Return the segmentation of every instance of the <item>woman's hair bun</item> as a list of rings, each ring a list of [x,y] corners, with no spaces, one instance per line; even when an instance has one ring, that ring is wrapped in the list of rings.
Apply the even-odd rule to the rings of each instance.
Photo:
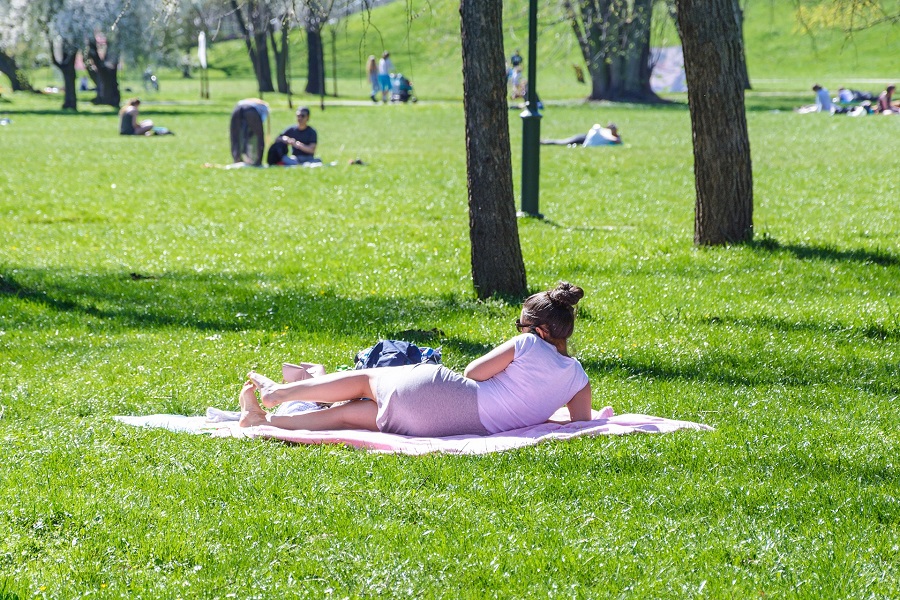
[[[562,281],[557,284],[556,288],[548,292],[549,297],[552,302],[568,306],[575,306],[584,295],[583,289],[568,282]]]

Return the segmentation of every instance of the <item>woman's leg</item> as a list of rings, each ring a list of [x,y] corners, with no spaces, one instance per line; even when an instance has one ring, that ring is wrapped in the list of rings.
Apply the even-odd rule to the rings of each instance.
[[[375,398],[374,390],[374,368],[333,373],[320,377],[289,383],[279,384],[266,377],[254,372],[248,373],[248,378],[258,389],[262,405],[269,408],[276,406],[284,402],[297,400],[332,403],[359,398]],[[401,367],[385,367],[388,369]]]
[[[255,393],[256,386],[251,380],[244,384],[239,399],[241,411],[239,426],[244,427],[267,424],[284,429],[293,430],[303,429],[312,431],[331,430],[360,429],[376,431],[377,405],[372,401],[359,401],[321,410],[293,415],[272,415],[265,412],[258,403]]]
[[[143,135],[153,129],[153,122],[150,120],[145,120],[140,123],[138,127],[135,128],[135,135]]]

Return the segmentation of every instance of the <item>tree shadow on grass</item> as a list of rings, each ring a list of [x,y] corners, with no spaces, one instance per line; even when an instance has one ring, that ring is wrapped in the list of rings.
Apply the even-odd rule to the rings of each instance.
[[[5,105],[2,111],[4,114],[12,117],[17,115],[83,117],[101,117],[105,118],[118,117],[118,110],[112,107],[106,107],[106,110],[102,109],[79,111],[68,109],[50,109],[16,108],[15,106]],[[178,116],[187,116],[208,115],[221,117],[230,114],[230,109],[225,109],[221,107],[196,105],[187,105],[177,108],[171,107],[163,108],[142,102],[141,107],[141,116],[155,115]]]
[[[857,262],[865,264],[873,264],[883,266],[895,266],[900,265],[900,258],[887,251],[878,249],[874,250],[859,249],[847,250],[841,250],[831,246],[811,246],[791,244],[782,244],[773,238],[767,237],[760,240],[748,243],[748,247],[759,253],[776,253],[791,254],[795,257],[802,260],[843,261]]]
[[[900,342],[900,319],[893,317],[893,323],[870,323],[859,326],[849,326],[834,322],[795,321],[763,315],[753,315],[745,317],[714,316],[689,320],[692,327],[707,329],[725,327],[738,331],[749,330],[748,338],[761,333],[768,338],[770,332],[778,339],[784,339],[783,350],[763,353],[755,352],[753,360],[743,354],[740,345],[730,348],[712,348],[695,357],[665,355],[586,358],[580,361],[587,368],[616,375],[629,379],[699,382],[737,387],[780,386],[837,386],[862,390],[873,394],[900,395],[900,366],[886,357],[881,360],[863,359],[859,361],[824,360],[812,349],[805,353],[792,350],[789,335],[796,334],[823,342],[826,347],[855,344],[860,338],[889,343]]]
[[[698,323],[705,326],[728,325],[744,328],[755,329],[763,328],[782,333],[790,333],[795,332],[802,333],[809,332],[825,336],[839,336],[845,339],[854,336],[859,336],[880,341],[900,341],[900,320],[896,320],[892,326],[881,323],[870,323],[864,326],[846,326],[834,323],[818,323],[806,321],[797,322],[770,316],[757,315],[752,317],[742,318],[713,316],[699,319]]]
[[[662,356],[645,360],[630,357],[614,358],[581,358],[580,362],[586,369],[618,376],[623,379],[637,379],[690,382],[726,386],[732,388],[743,387],[747,388],[785,386],[795,387],[814,386],[833,386],[850,387],[874,394],[900,395],[900,384],[897,366],[884,362],[868,369],[864,378],[847,364],[812,364],[807,360],[785,356],[783,360],[764,364],[748,362],[745,358],[731,356],[723,352],[714,352],[704,358],[687,361],[678,365]]]
[[[6,306],[0,322],[13,318],[18,329],[47,330],[71,319],[81,327],[110,331],[180,329],[204,332],[284,331],[289,329],[329,337],[360,337],[374,343],[377,336],[406,340],[433,347],[442,346],[446,354],[474,359],[491,348],[491,344],[461,333],[446,335],[445,321],[466,322],[474,317],[486,320],[509,319],[509,336],[515,335],[512,323],[521,299],[482,301],[451,296],[343,297],[328,289],[300,289],[287,277],[261,279],[253,274],[169,272],[156,275],[124,272],[85,275],[62,269],[4,269],[0,270],[0,306]],[[583,357],[582,364],[590,371],[613,374],[624,379],[633,377],[739,386],[812,385],[847,385],[877,393],[899,394],[900,386],[896,365],[883,363],[858,367],[832,361],[819,364],[811,357],[797,357],[785,350],[761,362],[751,362],[724,349],[693,358],[658,355],[637,357]],[[760,318],[734,321],[737,325],[782,331],[820,329],[823,334],[847,336],[841,328]],[[871,338],[895,340],[900,338],[897,327],[861,332]],[[700,325],[714,326],[723,320],[716,318]]]
[[[18,327],[44,329],[55,319],[68,316],[83,321],[86,326],[111,330],[179,328],[203,332],[284,331],[288,329],[320,334],[370,337],[373,344],[376,336],[405,340],[428,346],[449,348],[467,356],[478,356],[490,349],[490,345],[459,336],[448,336],[441,321],[451,319],[464,322],[476,311],[483,311],[486,319],[501,313],[512,315],[518,309],[521,299],[494,299],[488,304],[451,295],[427,297],[343,297],[330,290],[297,289],[287,278],[263,280],[251,274],[199,274],[187,272],[166,272],[158,275],[122,272],[84,275],[64,270],[0,269],[0,304],[16,299],[42,307],[50,311],[13,310]]]
[[[523,217],[532,220],[537,223],[550,227],[567,231],[607,231],[611,232],[618,231],[628,231],[637,229],[636,225],[568,225],[546,218],[539,219],[534,217]]]

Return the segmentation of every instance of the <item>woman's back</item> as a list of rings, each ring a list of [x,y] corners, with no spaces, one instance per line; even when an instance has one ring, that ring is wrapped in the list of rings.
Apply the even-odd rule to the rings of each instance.
[[[535,334],[523,334],[515,337],[515,353],[513,361],[501,372],[484,381],[478,382],[478,404],[479,416],[486,429],[492,433],[515,429],[544,422],[556,411],[572,399],[574,395],[586,386],[589,380],[583,368],[577,360],[559,353],[555,347]]]
[[[120,113],[120,135],[134,135],[135,131],[135,120],[137,109],[133,106],[128,106]]]

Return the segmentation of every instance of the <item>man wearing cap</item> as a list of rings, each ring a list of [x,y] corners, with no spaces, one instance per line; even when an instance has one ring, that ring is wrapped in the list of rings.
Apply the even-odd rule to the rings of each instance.
[[[279,136],[278,140],[286,144],[290,148],[290,153],[282,158],[281,165],[290,166],[315,161],[314,155],[317,143],[317,133],[308,123],[310,115],[309,107],[301,107],[296,111],[297,125],[288,128]]]

